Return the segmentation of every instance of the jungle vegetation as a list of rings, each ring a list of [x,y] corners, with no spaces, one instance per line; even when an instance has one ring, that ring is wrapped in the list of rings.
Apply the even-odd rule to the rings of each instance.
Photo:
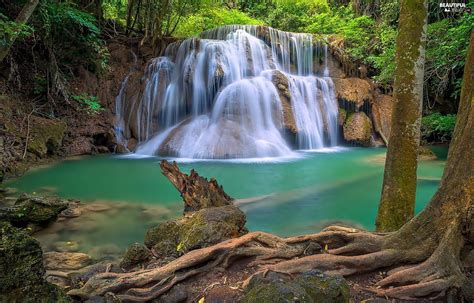
[[[104,41],[120,34],[140,38],[143,43],[151,43],[157,54],[163,49],[165,39],[195,36],[204,30],[227,24],[263,24],[286,31],[307,32],[334,38],[343,39],[345,48],[353,59],[369,66],[369,75],[382,86],[392,87],[395,69],[395,44],[400,5],[399,0],[368,1],[364,0],[298,0],[294,1],[276,0],[118,0],[21,0],[0,2],[0,59],[11,68],[10,81],[21,81],[14,71],[18,58],[14,55],[31,47],[32,58],[46,57],[48,71],[37,67],[32,75],[36,92],[50,99],[58,96],[68,99],[67,82],[74,67],[81,65],[92,71],[99,73],[107,68],[108,53]],[[426,48],[426,65],[424,81],[424,114],[441,113],[430,118],[445,129],[449,128],[443,115],[456,113],[460,92],[462,73],[466,55],[469,34],[474,22],[474,14],[463,14],[453,17],[443,12],[436,0],[428,0],[428,36]],[[424,123],[424,138],[434,138],[430,135],[435,131],[430,123]],[[32,8],[29,19],[20,20],[21,10],[28,7]],[[467,5],[474,6],[472,0]],[[9,55],[5,54],[13,47]]]

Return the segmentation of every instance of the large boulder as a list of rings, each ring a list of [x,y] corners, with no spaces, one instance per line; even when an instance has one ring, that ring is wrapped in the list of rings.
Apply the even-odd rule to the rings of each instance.
[[[0,302],[71,302],[70,298],[65,295],[59,288],[47,282],[43,278],[45,271],[42,259],[42,251],[39,242],[21,230],[16,228],[5,222],[0,222]]]
[[[264,303],[276,303],[299,302],[318,303],[349,302],[349,287],[346,281],[340,276],[333,277],[325,274],[317,270],[313,270],[299,275],[293,278],[287,275],[270,271],[266,275],[262,273],[256,275],[252,277],[244,291],[244,295],[241,301],[243,303],[259,302]]]
[[[191,250],[210,246],[231,238],[238,237],[248,232],[245,227],[246,218],[244,213],[239,209],[231,204],[226,206],[206,208],[200,210],[188,216],[171,221],[166,222],[150,228],[147,232],[145,238],[145,245],[153,251],[153,254],[161,259],[172,257],[176,257]]]
[[[23,194],[16,200],[14,207],[0,209],[0,220],[8,221],[13,225],[17,227],[25,227],[29,225],[33,225],[42,227],[56,220],[57,216],[68,207],[68,202],[66,202],[57,198],[47,198]]]
[[[347,141],[359,144],[363,146],[370,146],[371,142],[372,130],[372,123],[369,117],[363,112],[357,112],[349,115],[344,123],[343,127],[343,131],[344,139]]]
[[[390,136],[391,122],[392,113],[393,109],[393,97],[388,95],[380,94],[376,96],[374,101],[372,105],[372,116],[374,123],[374,127],[375,129],[383,140],[386,146],[388,142]]]
[[[367,80],[359,78],[351,77],[353,78],[335,78],[333,79],[335,91],[336,95],[339,100],[344,102],[350,106],[352,110],[356,111],[364,105],[364,103],[373,101],[373,85]]]
[[[30,134],[28,142],[27,150],[41,158],[51,155],[57,152],[62,145],[63,138],[66,130],[66,123],[56,120],[47,119],[35,116],[31,116]]]

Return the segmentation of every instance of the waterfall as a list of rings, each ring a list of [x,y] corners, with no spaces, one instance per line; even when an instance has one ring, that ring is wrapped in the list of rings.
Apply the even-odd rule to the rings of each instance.
[[[205,159],[223,158],[276,157],[292,155],[294,149],[316,149],[337,145],[337,104],[332,81],[327,68],[327,48],[321,49],[320,44],[313,41],[312,35],[307,34],[283,32],[269,27],[232,25],[203,32],[199,37],[173,43],[166,49],[164,57],[155,58],[148,63],[141,81],[143,87],[138,98],[125,98],[125,88],[131,85],[127,76],[116,102],[118,121],[115,127],[122,130],[128,128],[139,144],[136,152],[143,154]],[[315,54],[323,54],[323,75],[317,76],[313,73],[320,60],[314,60]],[[120,131],[122,138],[126,131]]]

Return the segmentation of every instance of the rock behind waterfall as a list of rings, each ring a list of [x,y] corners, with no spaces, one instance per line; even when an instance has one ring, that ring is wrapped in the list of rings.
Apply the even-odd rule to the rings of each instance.
[[[145,237],[145,245],[152,250],[154,255],[161,259],[170,258],[174,258],[191,250],[210,246],[231,238],[238,237],[248,232],[245,226],[246,218],[244,213],[239,209],[231,204],[226,206],[207,208],[202,209],[188,216],[175,220],[166,222],[150,228]]]
[[[262,303],[278,303],[297,302],[318,303],[349,302],[349,287],[345,279],[339,276],[329,276],[318,270],[312,270],[294,277],[280,273],[270,272],[266,274],[258,274],[252,277],[244,291],[244,295],[241,301],[243,303],[259,302]]]

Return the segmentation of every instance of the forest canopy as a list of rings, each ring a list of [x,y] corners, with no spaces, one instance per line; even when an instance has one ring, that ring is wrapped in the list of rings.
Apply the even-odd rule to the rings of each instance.
[[[77,0],[73,1],[41,0],[28,23],[19,25],[14,19],[26,1],[0,4],[0,46],[7,47],[15,41],[15,47],[20,49],[33,40],[38,51],[48,53],[49,62],[58,69],[52,72],[57,83],[47,84],[44,75],[35,75],[36,92],[46,91],[48,85],[55,94],[61,95],[60,89],[53,88],[66,82],[71,69],[79,64],[96,73],[107,68],[108,55],[104,40],[120,33],[141,38],[142,43],[150,43],[158,54],[164,50],[166,38],[184,38],[196,36],[202,31],[228,24],[243,24],[266,25],[285,31],[313,33],[325,41],[339,39],[352,60],[368,66],[370,76],[382,87],[389,87],[393,84],[395,45],[399,12],[398,0],[365,1],[331,0],[299,0],[295,1],[273,0],[207,0],[203,1],[191,0]],[[426,63],[424,113],[440,112],[445,115],[455,113],[460,92],[462,71],[464,66],[469,34],[474,22],[474,14],[447,15],[439,6],[438,1],[429,0],[428,39],[426,53]],[[469,1],[468,6],[474,6],[474,1]]]

